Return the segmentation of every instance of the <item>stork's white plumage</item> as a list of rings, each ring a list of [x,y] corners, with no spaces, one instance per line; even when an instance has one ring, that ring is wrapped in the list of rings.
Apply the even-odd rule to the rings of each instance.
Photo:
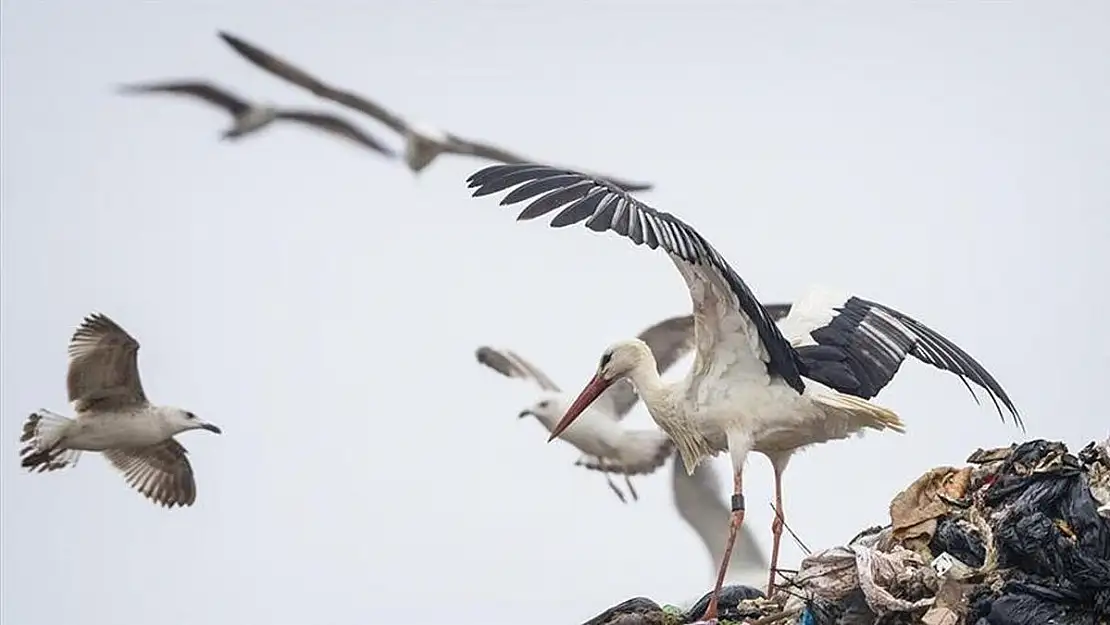
[[[595,375],[551,434],[554,439],[604,390],[620,379],[629,378],[645,402],[653,419],[673,439],[689,473],[706,456],[728,450],[734,470],[733,510],[725,552],[713,594],[703,620],[716,621],[719,592],[744,511],[742,469],[750,451],[762,452],[773,462],[776,481],[776,514],[768,593],[772,592],[782,518],[781,475],[794,451],[815,443],[845,438],[864,429],[904,431],[899,415],[867,400],[887,384],[908,354],[986,388],[1002,415],[1003,404],[1019,426],[1018,412],[1001,386],[970,355],[920,322],[891,308],[861,298],[815,290],[794,305],[782,325],[790,334],[786,337],[746,284],[704,237],[676,216],[650,208],[613,185],[580,173],[538,165],[503,165],[485,168],[468,178],[476,197],[516,187],[501,200],[502,205],[530,200],[517,219],[531,219],[558,210],[550,225],[560,227],[581,222],[594,231],[611,230],[641,244],[666,251],[687,283],[693,306],[696,354],[692,369],[684,380],[670,385],[660,378],[650,349],[640,339],[619,342],[604,351]]]

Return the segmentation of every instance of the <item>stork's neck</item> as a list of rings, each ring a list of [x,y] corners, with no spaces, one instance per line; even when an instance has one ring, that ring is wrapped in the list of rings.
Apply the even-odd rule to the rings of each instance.
[[[647,407],[652,418],[676,445],[688,474],[692,474],[701,458],[713,454],[714,450],[709,441],[701,432],[698,425],[691,417],[682,399],[685,392],[685,382],[680,382],[672,384],[664,382],[658,372],[657,363],[649,349],[638,365],[628,374],[640,397]]]
[[[672,385],[664,382],[659,374],[656,361],[649,351],[632,370],[628,375],[641,399],[648,408],[650,413],[656,415],[658,410],[669,411],[673,409],[673,398],[675,391]]]

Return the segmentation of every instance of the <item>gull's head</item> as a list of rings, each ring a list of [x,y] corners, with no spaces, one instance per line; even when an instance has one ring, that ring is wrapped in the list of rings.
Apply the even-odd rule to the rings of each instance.
[[[198,429],[203,429],[218,434],[222,433],[220,428],[197,417],[194,413],[178,408],[164,408],[163,413],[168,423],[175,433]]]
[[[523,410],[518,414],[518,418],[523,418],[531,416],[536,418],[549,427],[553,427],[563,415],[565,410],[566,405],[556,397],[544,397],[531,406]]]
[[[633,339],[615,343],[604,351],[599,361],[596,373],[552,430],[549,438],[549,442],[557,437],[588,407],[609,387],[652,359],[651,351],[644,342],[638,339]]]

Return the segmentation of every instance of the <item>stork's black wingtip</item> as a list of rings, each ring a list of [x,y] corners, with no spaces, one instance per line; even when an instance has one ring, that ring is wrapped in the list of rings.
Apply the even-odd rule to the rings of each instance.
[[[480,180],[491,172],[496,171],[505,167],[503,164],[497,164],[493,165],[488,165],[472,173],[467,179],[468,182]]]
[[[472,193],[472,197],[482,197],[491,194],[495,192],[488,187],[487,187],[482,183],[478,183],[474,185],[476,188]]]

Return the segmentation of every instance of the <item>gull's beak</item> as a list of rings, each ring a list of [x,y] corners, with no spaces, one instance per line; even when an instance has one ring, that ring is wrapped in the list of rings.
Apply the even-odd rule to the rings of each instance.
[[[551,432],[548,442],[550,442],[560,435],[594,400],[612,384],[614,380],[606,380],[596,373],[559,422]]]
[[[203,429],[212,432],[216,434],[222,434],[222,430],[217,426],[210,423],[205,422],[199,425],[200,429]]]
[[[528,416],[530,416],[534,414],[532,411],[528,410],[523,410],[525,411],[521,411],[518,415],[518,419],[524,418]]]

